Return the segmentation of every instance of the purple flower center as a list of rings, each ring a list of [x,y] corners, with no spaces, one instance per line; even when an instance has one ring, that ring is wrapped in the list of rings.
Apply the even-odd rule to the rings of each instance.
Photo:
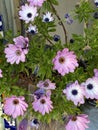
[[[30,31],[31,34],[35,34],[35,31],[33,30]]]
[[[49,18],[45,18],[44,20],[45,22],[49,22]]]
[[[39,124],[38,119],[34,119],[33,122],[34,124],[38,124],[38,122]]]
[[[75,95],[79,94],[78,93],[78,91],[76,90],[72,90],[72,94]]]
[[[91,90],[92,88],[93,90],[93,85],[92,84],[88,84],[87,87],[87,89]]]
[[[32,13],[28,13],[27,16],[29,18],[33,17],[32,16]]]
[[[41,99],[40,102],[41,104],[45,104],[46,103],[45,99]]]
[[[46,81],[45,83],[44,81],[44,87],[48,87],[49,85],[50,84]]]
[[[75,117],[74,115],[71,119],[72,121],[76,121],[77,119],[76,115]]]
[[[21,51],[19,50],[17,50],[16,53],[17,56],[20,56],[21,55]]]
[[[19,100],[18,99],[14,99],[13,102],[14,106],[15,105],[19,104]]]
[[[64,57],[60,57],[59,59],[59,63],[63,64],[65,62],[65,58]]]

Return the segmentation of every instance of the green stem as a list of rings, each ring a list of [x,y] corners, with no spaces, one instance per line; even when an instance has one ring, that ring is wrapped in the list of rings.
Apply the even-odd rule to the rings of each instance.
[[[55,8],[51,2],[50,0],[49,1],[53,11],[58,19],[59,20],[64,32],[65,38],[65,42],[67,45],[67,32],[63,23],[57,12]]]

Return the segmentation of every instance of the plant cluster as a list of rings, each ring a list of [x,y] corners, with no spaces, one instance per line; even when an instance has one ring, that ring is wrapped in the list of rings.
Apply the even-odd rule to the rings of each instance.
[[[18,118],[20,115],[24,116],[24,111],[27,111],[25,117],[29,120],[29,115],[43,122],[49,123],[53,120],[58,120],[62,121],[63,117],[67,120],[66,130],[85,130],[89,122],[87,114],[82,114],[81,105],[84,105],[86,100],[92,99],[90,100],[96,99],[96,103],[97,105],[98,93],[98,52],[98,15],[98,9],[93,7],[90,2],[86,0],[82,0],[77,4],[72,12],[73,18],[67,12],[64,17],[64,20],[59,16],[55,6],[59,6],[58,0],[27,0],[24,4],[23,2],[20,8],[18,13],[21,20],[25,29],[25,32],[19,32],[14,37],[11,31],[6,32],[4,37],[0,39],[1,46],[0,47],[0,51],[1,55],[0,60],[0,93],[2,96],[2,102],[4,102],[3,110],[5,114],[14,118]],[[83,35],[72,34],[72,39],[68,40],[67,31],[64,22],[67,22],[69,25],[73,23],[73,19],[81,23],[82,21],[84,24],[83,31],[84,31]],[[56,27],[59,22],[63,29],[65,42],[62,44],[60,37],[56,32]],[[32,126],[38,127],[38,120],[33,120]],[[95,6],[97,6],[98,1],[95,1]],[[74,122],[75,127],[71,126]]]

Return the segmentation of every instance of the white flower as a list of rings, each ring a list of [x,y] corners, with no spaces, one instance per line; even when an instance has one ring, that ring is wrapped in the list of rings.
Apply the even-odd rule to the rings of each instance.
[[[97,8],[98,6],[98,0],[94,0],[94,2],[96,6]]]
[[[94,77],[92,78],[88,78],[85,83],[82,83],[83,87],[84,85],[85,93],[85,97],[87,98],[94,99],[98,99],[98,77]]]
[[[49,12],[48,12],[44,15],[43,16],[43,20],[41,21],[46,22],[51,22],[55,19],[51,16],[53,15]]]
[[[78,102],[80,104],[84,104],[84,94],[85,96],[84,92],[85,94],[83,87],[79,85],[78,81],[74,81],[76,82],[71,84],[67,87],[65,87],[67,88],[63,90],[63,93],[66,94],[67,100],[69,100],[73,101],[75,105],[78,105]]]
[[[38,129],[39,127],[39,123],[37,119],[33,119],[30,123],[30,126],[35,128]]]
[[[22,6],[20,11],[19,12],[20,19],[24,20],[27,24],[28,23],[35,20],[34,19],[37,15],[38,17],[37,8],[36,7],[25,4],[25,5]]]
[[[2,26],[2,21],[0,21],[0,26]]]
[[[34,26],[30,24],[27,31],[28,32],[32,34],[34,34],[38,33],[38,30],[35,24]]]

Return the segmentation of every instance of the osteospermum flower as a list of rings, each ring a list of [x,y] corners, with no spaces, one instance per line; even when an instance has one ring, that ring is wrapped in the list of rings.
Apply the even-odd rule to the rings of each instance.
[[[37,15],[38,17],[37,8],[36,7],[25,4],[25,5],[22,6],[20,12],[19,10],[19,15],[20,17],[19,18],[23,20],[27,23],[31,22],[29,21],[34,21],[34,19]]]
[[[0,68],[0,78],[4,77],[3,76],[2,74],[2,70]]]
[[[84,94],[85,96],[84,88],[83,87],[79,85],[78,81],[74,81],[76,82],[71,84],[67,87],[65,87],[67,88],[63,90],[63,93],[67,95],[66,96],[67,100],[69,100],[73,101],[75,105],[82,104],[84,104]]]
[[[34,119],[30,122],[30,126],[33,128],[39,129],[37,128],[39,128],[39,124],[38,119]]]
[[[98,69],[94,69],[94,76],[97,77],[98,77]]]
[[[48,12],[44,15],[43,16],[43,20],[41,21],[46,22],[51,22],[55,19],[51,16],[53,15],[49,12]]]
[[[67,12],[65,15],[66,23],[70,25],[71,24],[73,23],[73,19],[71,17]]]
[[[32,6],[36,6],[41,7],[45,0],[26,0],[31,3],[29,4]]]
[[[38,33],[38,30],[35,24],[34,26],[30,24],[28,28],[27,32],[33,34],[33,35],[37,33]]]
[[[55,83],[53,83],[48,79],[44,80],[46,81],[39,81],[39,84],[38,82],[37,87],[45,89],[55,89],[56,88]]]
[[[43,88],[41,88],[37,90],[34,92],[34,99],[37,100],[35,99],[39,99],[44,96],[45,96],[49,98],[50,98],[51,94],[51,90],[46,90]]]
[[[28,46],[29,40],[26,36],[26,38],[22,36],[19,36],[13,39],[13,40],[15,43],[15,45],[23,50],[24,54],[27,54],[28,52]]]
[[[7,58],[7,62],[11,63],[12,64],[16,63],[17,64],[21,63],[20,62],[20,61],[25,62],[25,55],[22,49],[16,46],[17,45],[9,44],[8,47],[5,48],[4,53],[7,55],[5,57]]]
[[[28,120],[24,118],[19,124],[18,129],[16,130],[27,130],[28,128],[27,129],[28,125]]]
[[[96,6],[97,8],[98,6],[98,0],[94,0],[94,2]]]
[[[94,99],[98,99],[98,77],[91,77],[93,78],[89,78],[85,81],[87,82],[82,83],[83,86],[85,90],[85,97],[87,98]]]
[[[50,113],[48,112],[52,111],[53,107],[52,105],[52,101],[50,100],[51,99],[45,96],[41,97],[40,99],[36,100],[32,103],[33,107],[36,112],[38,111],[39,112],[43,115],[45,115],[45,113]]]
[[[75,68],[79,66],[78,65],[77,61],[76,56],[73,51],[69,51],[68,48],[63,49],[62,51],[58,51],[56,56],[52,61],[52,62],[54,65],[53,69],[56,70],[63,76],[66,74],[68,74],[70,72],[74,72]]]
[[[88,115],[84,114],[81,114],[77,116],[72,116],[70,120],[68,122],[66,126],[65,125],[66,130],[84,130],[89,127],[88,126],[87,124],[90,122],[88,118]]]
[[[24,102],[25,98],[21,96],[22,97],[11,96],[13,97],[6,98],[4,104],[4,113],[6,113],[8,115],[14,117],[12,118],[16,118],[18,116],[22,115],[23,117],[24,113],[24,110],[25,112],[28,106],[26,102],[25,101]]]

